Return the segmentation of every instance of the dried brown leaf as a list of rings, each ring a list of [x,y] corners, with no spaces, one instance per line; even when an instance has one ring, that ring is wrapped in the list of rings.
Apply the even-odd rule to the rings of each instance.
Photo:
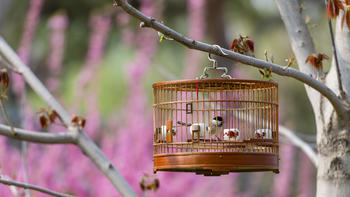
[[[1,82],[6,90],[8,89],[10,80],[9,77],[8,73],[6,69],[2,69],[1,72],[1,80],[2,78]]]
[[[78,125],[79,117],[78,116],[74,116],[71,121],[73,124]]]
[[[53,109],[49,115],[49,118],[51,123],[54,123],[57,117],[58,118],[59,117],[58,113],[54,110]]]
[[[48,120],[47,116],[46,116],[43,114],[41,114],[39,118],[41,127],[44,128],[48,128],[49,124],[49,120]]]
[[[329,0],[327,7],[327,15],[329,19],[334,18],[336,18],[339,14],[340,9],[344,10],[344,6],[343,5],[340,1],[341,0]]]

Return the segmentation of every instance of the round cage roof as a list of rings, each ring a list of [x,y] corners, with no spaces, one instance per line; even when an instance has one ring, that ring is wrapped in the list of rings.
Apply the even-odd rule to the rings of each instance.
[[[196,79],[192,80],[180,80],[168,81],[155,83],[151,86],[154,88],[161,87],[165,89],[171,90],[172,89],[176,89],[180,91],[194,91],[198,89],[198,91],[206,91],[209,89],[213,91],[230,90],[256,89],[263,88],[278,87],[278,84],[274,82],[257,80],[239,79]],[[200,85],[198,88],[196,85]]]

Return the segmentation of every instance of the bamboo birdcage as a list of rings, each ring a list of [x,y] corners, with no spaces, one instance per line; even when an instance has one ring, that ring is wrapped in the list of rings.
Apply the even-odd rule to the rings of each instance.
[[[161,171],[181,171],[207,175],[219,175],[231,172],[264,171],[272,171],[278,174],[278,88],[277,83],[265,81],[229,79],[199,79],[195,80],[187,80],[163,82],[153,84],[154,107],[154,172]],[[213,137],[212,133],[208,132],[213,117],[222,117],[223,123],[218,136]]]
[[[213,67],[205,67],[203,74],[197,80],[184,80],[153,83],[153,90],[154,102],[153,106],[154,126],[154,139],[153,148],[154,172],[161,171],[172,171],[193,172],[210,176],[225,174],[232,172],[269,171],[279,172],[278,163],[279,158],[278,121],[278,83],[267,81],[232,79],[227,74],[227,67],[218,67],[216,62],[208,53],[208,59],[213,63]],[[214,45],[223,54],[220,46]]]

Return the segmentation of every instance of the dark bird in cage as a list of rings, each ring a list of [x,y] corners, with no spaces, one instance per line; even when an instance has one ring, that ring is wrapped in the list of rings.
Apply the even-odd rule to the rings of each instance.
[[[217,116],[213,118],[209,124],[208,129],[208,131],[211,136],[216,135],[214,136],[218,139],[216,140],[220,140],[219,136],[221,136],[223,131],[223,118],[221,116]]]

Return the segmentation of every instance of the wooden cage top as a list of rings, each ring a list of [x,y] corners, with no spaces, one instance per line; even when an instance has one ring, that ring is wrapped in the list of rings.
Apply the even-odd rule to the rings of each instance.
[[[175,89],[179,91],[194,91],[198,88],[198,91],[207,91],[208,89],[216,91],[225,90],[237,90],[252,89],[267,88],[278,87],[278,84],[276,82],[256,80],[242,79],[192,79],[188,80],[179,80],[159,82],[152,85],[153,88]],[[199,86],[197,88],[197,85],[201,85]]]

